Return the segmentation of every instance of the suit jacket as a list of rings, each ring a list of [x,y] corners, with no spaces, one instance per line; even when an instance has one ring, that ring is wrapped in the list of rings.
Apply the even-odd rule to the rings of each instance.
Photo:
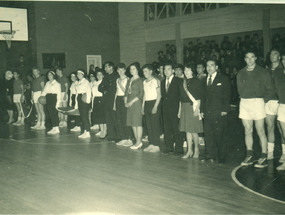
[[[231,91],[230,83],[228,77],[220,74],[217,74],[211,86],[207,86],[208,77],[207,79],[206,77],[203,81],[205,96],[201,106],[201,112],[205,114],[205,116],[210,115],[221,115],[221,112],[229,112],[230,109]]]
[[[183,80],[179,78],[175,77],[174,76],[169,86],[169,88],[167,92],[166,93],[165,85],[166,79],[163,80],[161,84],[162,105],[164,115],[166,114],[168,115],[177,116],[179,108],[180,94],[179,86],[182,84]]]

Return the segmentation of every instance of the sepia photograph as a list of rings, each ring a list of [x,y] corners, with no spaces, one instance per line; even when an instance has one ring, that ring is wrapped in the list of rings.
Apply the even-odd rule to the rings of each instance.
[[[60,0],[5,0],[0,2],[0,214],[126,215],[131,214],[285,214],[285,0],[258,1],[232,0],[191,0],[144,0]]]

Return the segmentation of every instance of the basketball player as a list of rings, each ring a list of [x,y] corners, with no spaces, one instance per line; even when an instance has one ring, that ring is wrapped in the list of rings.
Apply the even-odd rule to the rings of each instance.
[[[39,97],[40,97],[45,85],[45,79],[43,76],[42,77],[38,68],[34,67],[32,71],[33,73],[34,79],[32,82],[32,99],[34,104],[36,108],[37,116],[38,117],[37,122],[35,126],[31,127],[31,129],[36,129],[41,130],[45,129],[45,116],[44,109],[43,105],[38,102]]]
[[[262,151],[261,155],[257,162],[254,166],[257,168],[263,168],[267,166],[267,138],[265,134],[264,124],[264,120],[266,116],[265,109],[265,104],[269,99],[272,92],[272,80],[270,74],[263,68],[257,65],[256,62],[257,57],[253,51],[246,51],[245,57],[246,67],[239,71],[237,78],[237,84],[238,92],[241,98],[240,107],[239,118],[241,118],[245,131],[245,142],[247,150],[246,156],[245,160],[240,164],[243,166],[248,166],[253,164],[253,121],[255,124],[256,130],[259,138]]]
[[[274,158],[273,154],[274,150],[275,136],[275,126],[278,108],[279,104],[278,101],[278,97],[277,92],[273,91],[269,101],[265,104],[266,118],[267,131],[268,143],[268,150],[267,159],[270,160]],[[272,77],[272,80],[274,80],[274,76],[277,71],[279,70],[283,71],[283,67],[280,62],[280,53],[278,50],[274,49],[270,51],[270,58],[271,64],[268,70]]]
[[[19,73],[18,71],[14,71],[13,74],[14,78],[13,89],[13,101],[15,104],[17,108],[18,115],[18,119],[13,125],[19,126],[24,124],[24,117],[22,113],[23,113],[22,108],[22,104],[24,100],[24,87],[23,82],[19,77]]]

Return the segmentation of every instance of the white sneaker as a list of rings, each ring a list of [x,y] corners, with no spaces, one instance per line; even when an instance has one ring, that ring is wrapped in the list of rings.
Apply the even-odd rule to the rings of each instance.
[[[284,171],[285,169],[285,163],[283,163],[283,164],[277,167],[276,169],[280,171]]]
[[[20,122],[21,121],[17,121],[11,124],[17,126]]]
[[[76,126],[69,131],[73,132],[77,132],[81,131],[81,130],[80,126]]]
[[[85,132],[77,137],[82,139],[86,138],[90,138],[90,132],[84,131]]]
[[[284,152],[279,160],[280,163],[285,163],[285,155]]]
[[[100,136],[101,135],[101,131],[100,131],[96,133],[95,136]]]
[[[142,140],[142,141],[147,142],[148,142],[148,136],[145,136]]]
[[[149,152],[156,153],[160,152],[160,150],[159,146],[153,146],[149,151]]]
[[[164,134],[161,134],[160,137],[160,139],[163,139],[164,138]]]
[[[150,152],[153,146],[154,147],[153,145],[152,145],[150,145],[143,150],[145,152]]]
[[[123,146],[124,146],[128,147],[133,145],[133,142],[131,140],[127,140],[124,144]]]
[[[31,127],[31,129],[36,129],[41,125],[39,124],[34,125],[36,126]]]
[[[35,129],[37,130],[45,130],[47,128],[43,125],[40,125],[40,126]]]
[[[124,145],[126,141],[129,141],[127,140],[122,140],[116,143],[117,146],[123,146]]]
[[[58,127],[54,127],[53,129],[46,133],[52,135],[57,134],[61,133],[60,132]]]
[[[94,125],[89,129],[94,130],[98,130],[99,129],[99,125],[97,124]]]

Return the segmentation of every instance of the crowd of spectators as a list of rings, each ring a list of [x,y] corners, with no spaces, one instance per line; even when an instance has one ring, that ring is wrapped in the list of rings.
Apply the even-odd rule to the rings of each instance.
[[[195,65],[202,63],[205,64],[208,59],[213,59],[217,61],[219,66],[219,72],[228,76],[230,80],[232,85],[233,93],[237,95],[236,88],[236,76],[239,70],[245,66],[244,55],[247,50],[252,50],[256,53],[257,57],[257,63],[261,66],[266,67],[269,59],[264,59],[263,54],[264,53],[263,38],[257,33],[250,35],[245,35],[244,38],[238,36],[234,39],[230,40],[228,36],[224,36],[222,41],[219,45],[215,40],[205,40],[203,43],[201,39],[198,39],[194,42],[191,41],[185,44],[183,48],[183,64],[185,65],[189,63]],[[166,44],[164,53],[161,49],[158,53],[158,62],[161,63],[170,62],[174,64],[176,63],[176,46],[172,44]],[[276,48],[283,52],[282,48],[285,49],[285,38],[281,37],[279,33],[272,36],[272,48]]]

